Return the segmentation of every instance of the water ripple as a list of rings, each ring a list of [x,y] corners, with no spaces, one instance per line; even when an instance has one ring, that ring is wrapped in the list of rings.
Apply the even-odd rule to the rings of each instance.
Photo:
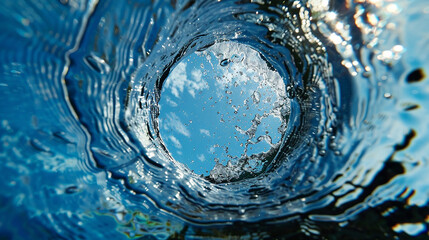
[[[185,1],[60,1],[42,4],[21,0],[5,1],[0,8],[1,30],[0,41],[1,141],[0,148],[2,180],[0,237],[21,239],[23,235],[70,239],[81,238],[205,238],[363,238],[426,237],[427,233],[427,202],[428,186],[425,175],[429,167],[425,150],[428,134],[425,119],[429,114],[425,106],[429,96],[426,78],[428,58],[423,52],[427,49],[427,8],[424,2],[390,1]],[[31,230],[22,228],[27,224],[37,226]]]

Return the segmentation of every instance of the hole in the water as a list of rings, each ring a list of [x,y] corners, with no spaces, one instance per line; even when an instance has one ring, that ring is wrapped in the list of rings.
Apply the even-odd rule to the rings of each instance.
[[[232,42],[217,43],[203,51],[193,53],[181,60],[172,71],[165,81],[163,86],[159,103],[159,133],[168,151],[175,160],[184,164],[191,170],[199,175],[207,176],[215,182],[223,182],[236,180],[245,176],[253,176],[263,171],[265,166],[273,159],[280,146],[287,124],[287,120],[290,113],[290,103],[286,93],[284,81],[277,71],[271,70],[259,52],[246,45]]]

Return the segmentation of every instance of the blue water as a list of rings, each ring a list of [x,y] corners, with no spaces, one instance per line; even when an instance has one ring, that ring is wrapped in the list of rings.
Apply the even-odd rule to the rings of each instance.
[[[0,239],[276,239],[364,239],[427,238],[429,233],[428,124],[429,83],[427,77],[429,66],[429,6],[425,0],[388,0],[209,1],[197,0],[148,1],[142,0],[119,1],[73,0],[48,1],[4,0],[0,6],[0,189]]]

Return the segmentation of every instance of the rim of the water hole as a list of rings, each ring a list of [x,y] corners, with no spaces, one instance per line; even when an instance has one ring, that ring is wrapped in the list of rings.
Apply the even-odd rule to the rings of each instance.
[[[173,38],[159,44],[143,65],[136,71],[126,96],[127,107],[123,117],[129,129],[130,136],[141,146],[141,155],[132,163],[120,168],[115,168],[115,177],[125,180],[126,187],[135,193],[147,195],[164,209],[190,221],[224,221],[231,218],[256,219],[268,218],[278,214],[280,210],[272,209],[273,212],[261,214],[258,210],[260,206],[271,206],[270,197],[277,196],[279,203],[287,201],[292,208],[282,213],[288,215],[303,207],[300,197],[310,197],[315,198],[324,192],[311,193],[315,183],[309,179],[315,178],[311,174],[314,169],[318,169],[328,163],[321,161],[311,161],[312,157],[322,156],[323,148],[314,146],[314,140],[320,133],[318,127],[322,124],[329,125],[330,120],[325,114],[332,109],[325,97],[332,93],[327,91],[328,83],[324,82],[325,77],[329,78],[328,68],[325,61],[325,48],[310,32],[305,39],[296,40],[292,34],[285,42],[275,40],[276,35],[271,36],[276,43],[272,46],[257,40],[256,32],[252,30],[239,35],[234,31],[223,28],[227,32],[201,34],[184,38]],[[205,50],[220,42],[233,42],[243,44],[259,52],[266,62],[281,75],[285,85],[285,94],[290,101],[290,114],[285,131],[275,158],[266,169],[255,175],[236,179],[232,181],[213,181],[193,172],[181,162],[175,160],[169,153],[170,148],[163,143],[165,137],[157,130],[164,124],[157,119],[163,111],[157,106],[163,96],[162,89],[168,77],[183,60],[196,52]],[[226,68],[232,61],[223,58],[216,63]],[[303,20],[309,16],[300,11],[295,11],[294,15],[300,13]],[[253,21],[252,16],[243,16],[240,20]],[[280,30],[288,30],[286,26],[278,22]],[[327,176],[323,184],[333,176]],[[168,197],[162,194],[169,191]],[[301,9],[301,5],[292,7]],[[310,51],[304,55],[305,50]],[[182,206],[187,206],[186,211]]]

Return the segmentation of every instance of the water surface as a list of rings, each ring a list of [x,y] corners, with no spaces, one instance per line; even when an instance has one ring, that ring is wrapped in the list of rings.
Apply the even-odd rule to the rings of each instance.
[[[0,184],[0,237],[7,239],[50,238],[83,239],[113,238],[118,239],[243,238],[247,239],[282,238],[319,238],[385,239],[414,237],[423,239],[428,236],[429,197],[427,143],[429,135],[426,120],[429,113],[426,106],[429,101],[428,70],[428,7],[425,1],[386,0],[216,1],[191,0],[175,1],[78,1],[39,2],[20,0],[6,1],[0,7],[1,30],[0,39],[0,148],[2,180]]]

